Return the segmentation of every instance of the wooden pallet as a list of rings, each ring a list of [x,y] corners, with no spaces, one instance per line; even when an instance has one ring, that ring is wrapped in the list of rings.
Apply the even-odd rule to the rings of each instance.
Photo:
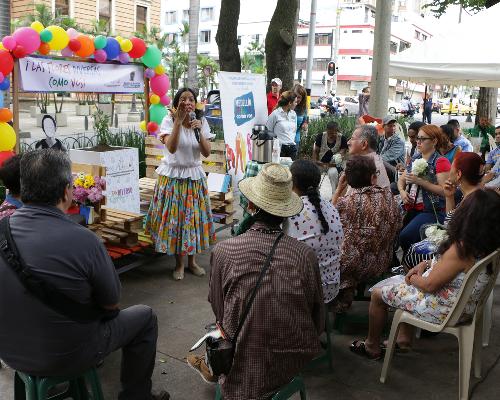
[[[155,170],[160,164],[163,157],[163,149],[164,145],[154,136],[146,136],[145,141],[146,167],[146,177],[156,179],[158,176],[155,171]]]
[[[205,172],[208,173],[213,172],[223,174],[227,173],[226,150],[224,141],[218,140],[220,141],[211,142],[211,153],[208,158],[202,157],[202,166]]]
[[[133,233],[138,234],[142,229],[144,214],[139,214],[122,211],[109,208],[103,205],[102,210],[102,215],[103,217],[102,224],[109,228],[111,228]]]

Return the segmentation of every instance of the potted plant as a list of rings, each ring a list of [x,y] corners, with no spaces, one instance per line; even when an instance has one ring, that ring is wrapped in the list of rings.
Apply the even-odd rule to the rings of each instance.
[[[98,221],[101,203],[104,197],[105,181],[104,179],[98,176],[93,176],[89,174],[79,173],[77,174],[73,174],[73,198],[79,207],[79,211],[80,215],[84,216],[87,224],[91,224]]]

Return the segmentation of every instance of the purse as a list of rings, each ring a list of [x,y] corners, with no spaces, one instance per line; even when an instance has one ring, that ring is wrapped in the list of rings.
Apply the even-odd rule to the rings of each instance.
[[[225,333],[221,325],[217,324],[222,333],[222,337],[217,338],[209,337],[206,340],[206,362],[213,376],[228,375],[231,369],[233,362],[234,354],[238,336],[242,328],[250,310],[261,282],[270,264],[271,260],[279,241],[285,233],[281,232],[280,233],[275,240],[271,250],[264,264],[252,293],[249,301],[246,306],[236,331],[232,339]]]

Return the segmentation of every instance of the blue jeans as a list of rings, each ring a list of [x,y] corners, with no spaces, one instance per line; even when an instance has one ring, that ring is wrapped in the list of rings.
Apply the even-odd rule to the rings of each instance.
[[[404,252],[408,250],[412,244],[419,242],[421,240],[420,233],[420,227],[425,224],[436,223],[436,215],[432,212],[427,212],[423,211],[417,213],[402,230],[400,233],[400,245]],[[443,223],[444,219],[444,213],[438,213],[437,215],[440,223]]]

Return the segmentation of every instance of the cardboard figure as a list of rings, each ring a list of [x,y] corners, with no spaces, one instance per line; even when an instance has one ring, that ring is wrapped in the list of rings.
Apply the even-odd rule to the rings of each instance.
[[[62,143],[59,139],[55,138],[57,128],[55,119],[49,115],[44,115],[42,122],[42,129],[47,137],[39,141],[35,144],[35,149],[45,149],[49,148],[63,151],[67,151],[66,150]]]

